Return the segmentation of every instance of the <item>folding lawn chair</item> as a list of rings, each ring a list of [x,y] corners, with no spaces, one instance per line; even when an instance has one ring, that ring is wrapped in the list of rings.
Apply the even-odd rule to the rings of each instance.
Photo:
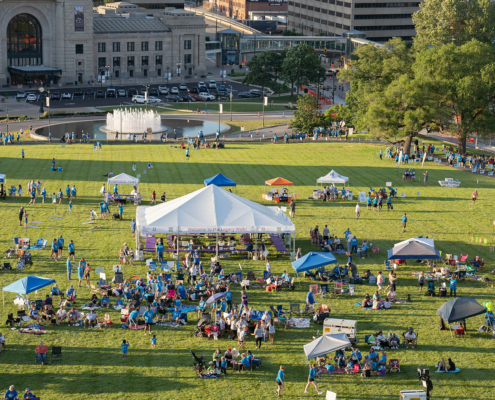
[[[296,304],[290,304],[289,314],[291,318],[293,313],[301,314],[300,308],[300,304],[298,303]]]
[[[400,372],[400,364],[398,359],[390,359],[389,362],[389,372]]]
[[[57,346],[52,346],[51,356],[50,359],[49,363],[50,365],[52,361],[55,357],[55,360],[62,360],[62,348],[61,346],[55,347]]]

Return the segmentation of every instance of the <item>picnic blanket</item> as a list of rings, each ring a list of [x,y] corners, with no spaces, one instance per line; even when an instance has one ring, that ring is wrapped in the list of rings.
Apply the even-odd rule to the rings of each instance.
[[[21,328],[17,331],[20,333],[23,333],[39,335],[50,333],[49,331],[44,330],[45,326],[37,324],[29,324],[25,328]]]
[[[310,319],[308,318],[290,318],[288,322],[288,325],[292,327],[301,328],[309,328],[310,326]]]
[[[215,379],[219,377],[220,376],[207,374],[202,373],[201,376],[202,377],[198,376],[198,377],[206,379]]]
[[[457,373],[461,371],[459,370],[461,369],[457,368],[453,371],[434,371],[437,373]]]
[[[121,328],[127,329],[136,330],[136,327],[135,326],[131,327],[128,328],[124,323],[122,326],[121,324]],[[139,325],[137,326],[137,330],[140,330],[145,328],[145,327],[144,323],[143,325]]]
[[[119,305],[115,305],[112,307],[116,310],[120,310],[124,308],[125,308],[125,306]]]
[[[169,322],[165,322],[157,323],[157,325],[161,326],[165,326],[169,327],[178,328],[182,326],[181,322],[180,320],[178,325],[176,325],[173,323]]]
[[[346,251],[341,249],[338,249],[331,252],[334,254],[346,254]]]
[[[102,307],[98,306],[93,306],[89,304],[93,304],[91,303],[86,303],[80,308],[86,310],[92,310],[99,309]]]
[[[199,306],[195,305],[182,305],[179,309],[180,312],[182,313],[186,313],[193,312],[198,310]],[[173,312],[175,309],[173,306],[172,308],[168,308],[169,313],[170,312]]]

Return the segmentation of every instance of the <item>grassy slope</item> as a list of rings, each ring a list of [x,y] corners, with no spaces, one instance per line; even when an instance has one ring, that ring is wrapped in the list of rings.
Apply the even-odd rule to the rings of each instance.
[[[109,275],[121,244],[133,240],[128,226],[135,207],[125,207],[125,222],[103,221],[99,230],[88,230],[82,224],[98,201],[98,191],[105,179],[102,175],[108,171],[132,173],[132,163],[137,162],[140,173],[150,160],[155,167],[143,177],[140,190],[148,200],[152,190],[167,192],[168,200],[202,187],[204,179],[221,172],[238,182],[237,194],[260,202],[265,179],[281,176],[294,181],[299,198],[296,218],[297,244],[305,252],[315,249],[308,240],[309,227],[327,224],[339,237],[348,226],[360,239],[367,238],[380,247],[380,254],[358,261],[359,271],[382,269],[386,251],[394,242],[423,234],[434,238],[439,249],[446,253],[479,255],[487,260],[486,271],[494,268],[486,246],[467,243],[470,237],[476,235],[489,239],[492,232],[492,198],[495,193],[492,179],[477,176],[429,163],[431,188],[424,188],[421,182],[403,184],[397,180],[394,163],[376,158],[377,146],[352,144],[233,145],[222,151],[191,151],[191,161],[186,162],[183,151],[165,146],[120,145],[104,146],[102,151],[94,152],[91,146],[40,145],[26,149],[26,160],[21,161],[19,146],[0,147],[0,171],[7,174],[8,183],[22,184],[26,190],[29,179],[40,179],[50,193],[75,182],[80,198],[69,215],[65,203],[62,208],[38,204],[26,208],[34,220],[43,222],[40,229],[23,230],[17,226],[17,211],[20,204],[26,205],[28,200],[2,203],[3,228],[0,234],[3,249],[7,249],[15,236],[52,239],[62,233],[67,240],[75,239],[77,257],[83,256],[96,267],[104,267]],[[247,374],[231,374],[218,380],[201,380],[194,377],[189,349],[204,351],[208,359],[216,347],[235,347],[233,342],[196,339],[193,334],[196,318],[192,317],[188,326],[178,329],[157,327],[158,348],[152,351],[149,337],[140,333],[125,331],[116,326],[106,330],[86,330],[68,326],[48,327],[53,333],[42,337],[48,346],[61,345],[64,349],[64,360],[47,367],[33,366],[34,349],[40,338],[15,332],[2,326],[9,348],[0,355],[0,387],[3,391],[12,383],[19,389],[29,387],[44,398],[53,399],[66,395],[73,399],[193,398],[216,397],[220,393],[229,398],[267,398],[275,388],[274,380],[279,364],[287,364],[285,395],[301,399],[308,372],[302,349],[320,327],[302,330],[278,328],[274,347],[266,345],[254,354],[263,357],[263,368]],[[448,332],[438,331],[436,311],[444,300],[420,296],[411,272],[425,268],[423,264],[409,263],[399,269],[398,296],[403,299],[410,292],[414,303],[395,306],[387,312],[365,312],[353,304],[375,288],[368,285],[356,285],[357,294],[354,298],[332,296],[326,300],[334,316],[358,320],[358,337],[379,329],[401,333],[410,324],[419,332],[420,341],[416,350],[390,350],[389,357],[401,359],[402,373],[363,381],[359,376],[327,375],[318,381],[322,389],[336,391],[341,399],[396,399],[402,389],[420,389],[416,373],[417,366],[431,366],[442,357],[452,357],[463,371],[459,374],[433,374],[434,397],[445,399],[484,398],[494,398],[488,367],[493,357],[492,339],[486,334],[471,332],[465,338],[452,340]],[[307,200],[317,178],[334,169],[350,178],[350,187],[356,193],[390,181],[408,196],[396,202],[394,212],[371,213],[364,210],[359,221],[354,220],[354,201],[328,204]],[[47,250],[34,253],[34,265],[22,273],[0,273],[2,287],[28,274],[55,278],[63,289],[67,288],[64,263],[50,261]],[[262,310],[274,304],[304,303],[309,281],[302,280],[293,292],[267,293],[258,288],[249,292],[250,305]],[[475,296],[480,303],[492,299],[494,288],[472,281],[459,283],[459,293],[464,296]],[[261,275],[264,263],[235,259],[224,262],[225,271],[237,271],[240,261],[244,271],[252,270]],[[435,183],[447,176],[463,181],[460,189],[441,188]],[[14,312],[13,294],[5,293],[6,305],[0,313],[0,320],[5,321],[8,312]],[[131,342],[129,359],[123,362],[120,356],[120,341],[125,338]],[[291,267],[286,257],[273,260],[273,270],[278,273]],[[145,274],[146,267],[142,264],[124,269],[124,275]],[[409,216],[408,233],[401,234],[400,217],[404,211]],[[65,170],[60,173],[49,172],[52,156]],[[475,207],[470,204],[470,194],[476,186],[481,196]],[[89,297],[89,290],[81,287],[79,305]],[[234,301],[240,301],[239,287],[234,287]],[[471,329],[479,326],[478,318],[468,322]],[[38,299],[47,293],[46,289],[38,292]],[[112,318],[116,321],[119,313],[112,311]],[[254,348],[251,337],[246,348]],[[338,254],[337,259],[344,264],[345,258]],[[57,214],[62,220],[48,219]]]

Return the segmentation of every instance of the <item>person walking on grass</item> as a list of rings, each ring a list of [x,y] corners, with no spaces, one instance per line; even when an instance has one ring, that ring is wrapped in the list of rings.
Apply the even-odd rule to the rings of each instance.
[[[156,206],[156,193],[157,192],[153,191],[152,196],[152,202],[151,200],[150,205],[155,204]]]
[[[358,202],[355,209],[356,214],[356,218],[357,220],[360,216],[360,206]]]
[[[28,220],[29,214],[26,212],[24,212],[24,228],[27,229]]]
[[[418,278],[419,287],[420,287],[419,291],[421,294],[422,290],[422,289],[425,283],[425,279],[424,272],[422,271],[420,271],[420,274]]]
[[[308,380],[304,393],[308,393],[308,389],[311,384],[313,384],[316,390],[319,395],[323,394],[323,392],[319,391],[318,386],[315,381],[316,375],[316,371],[315,364],[312,364],[309,373]]]
[[[151,347],[155,349],[156,349],[157,339],[155,334],[152,335],[151,343]]]
[[[68,212],[71,213],[73,205],[72,203],[72,199],[70,199],[69,204],[69,208]]]
[[[22,155],[22,159],[23,161],[25,157],[25,153],[23,148],[21,154]]]
[[[428,171],[424,171],[426,172],[423,172],[424,178],[424,186],[428,186],[428,178],[429,176]]]
[[[127,359],[128,351],[130,344],[125,340],[123,340],[121,345],[122,351],[123,359]]]
[[[281,365],[276,379],[278,386],[277,390],[275,391],[276,395],[280,397],[281,391],[284,387],[284,379],[285,367],[282,365]]]
[[[295,216],[295,212],[296,204],[294,200],[293,199],[289,205],[290,212],[289,212],[291,217],[294,218]]]
[[[151,328],[153,323],[153,319],[155,314],[151,309],[149,305],[148,305],[145,312],[144,311],[143,316],[145,320],[145,330],[144,334],[145,336],[148,329],[150,336],[151,334]]]
[[[62,189],[60,188],[58,193],[59,201],[59,205],[62,205],[63,195]]]
[[[476,188],[475,190],[472,194],[472,205],[474,206],[476,199],[477,201],[478,193]]]
[[[186,151],[186,160],[189,160],[190,158],[189,152],[189,148],[187,148]]]
[[[67,279],[70,280],[71,280],[72,268],[72,264],[70,258],[70,256],[68,256],[67,261]]]
[[[402,233],[404,233],[406,228],[407,220],[407,216],[405,212],[404,215],[402,217],[402,226],[403,228]]]

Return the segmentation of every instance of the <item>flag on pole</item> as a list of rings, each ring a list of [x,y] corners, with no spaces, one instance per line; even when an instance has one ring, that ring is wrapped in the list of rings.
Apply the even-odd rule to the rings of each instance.
[[[398,167],[399,168],[400,168],[402,157],[403,154],[402,149],[399,154]]]
[[[422,170],[426,157],[427,157],[427,153],[425,151],[423,158],[421,168]]]

